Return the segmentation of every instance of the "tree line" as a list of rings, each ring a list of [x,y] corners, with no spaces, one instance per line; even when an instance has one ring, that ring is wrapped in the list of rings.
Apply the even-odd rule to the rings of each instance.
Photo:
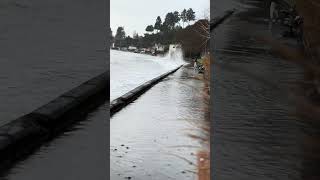
[[[189,23],[188,24],[196,19],[195,13],[191,7],[187,10],[185,9],[180,12],[176,11],[167,13],[163,22],[160,16],[157,17],[154,25],[148,25],[145,29],[147,33],[144,33],[144,35],[139,35],[138,33],[134,33],[132,37],[130,35],[126,35],[126,32],[124,31],[124,27],[118,27],[114,37],[112,35],[112,41],[116,47],[122,47],[135,46],[141,48],[146,48],[151,46],[157,43],[167,45],[175,42],[174,34],[179,30],[183,28],[185,23]],[[183,26],[180,25],[182,21]]]
[[[189,55],[197,53],[202,49],[200,48],[201,44],[196,44],[201,42],[203,45],[203,41],[207,41],[203,37],[203,33],[206,33],[203,27],[208,25],[207,20],[201,20],[197,21],[194,25],[190,25],[190,22],[196,19],[195,13],[192,8],[187,9],[183,9],[181,12],[175,11],[167,13],[163,22],[160,16],[157,17],[154,25],[147,25],[145,29],[146,33],[143,35],[139,35],[138,33],[134,33],[132,37],[130,35],[126,35],[126,32],[124,31],[124,27],[118,27],[114,37],[112,35],[112,43],[117,47],[125,47],[134,46],[140,48],[147,48],[151,47],[155,44],[161,44],[167,47],[169,44],[182,43],[183,47],[188,50]],[[187,26],[185,27],[185,23]]]
[[[183,25],[182,28],[184,28],[184,25],[187,21],[188,25],[190,21],[194,21],[196,16],[195,17],[195,13],[192,8],[187,9],[189,10],[184,9],[180,14],[178,11],[170,12],[166,14],[164,22],[162,24],[162,20],[160,16],[158,16],[154,25],[148,25],[145,30],[151,33],[155,31],[160,32],[173,30],[175,28],[180,28],[181,26],[180,22],[182,21]]]

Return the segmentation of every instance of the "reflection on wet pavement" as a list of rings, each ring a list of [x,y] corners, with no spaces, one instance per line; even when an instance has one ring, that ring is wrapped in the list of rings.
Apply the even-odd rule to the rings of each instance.
[[[57,138],[43,146],[36,152],[25,160],[20,162],[11,169],[3,179],[12,180],[36,180],[40,179],[47,180],[69,180],[108,179],[108,177],[106,169],[108,161],[108,145],[106,139],[106,133],[108,132],[107,119],[108,116],[107,107],[108,102],[97,110],[89,114],[86,120],[76,125],[71,129]]]
[[[172,179],[185,180],[197,178],[197,151],[202,149],[206,145],[198,138],[191,138],[196,137],[208,138],[201,127],[206,126],[204,110],[206,105],[201,94],[204,86],[203,81],[193,79],[193,70],[184,67],[175,73],[156,85],[133,103],[128,106],[113,116],[110,123],[110,158],[111,180],[132,179],[142,180],[147,179]]]

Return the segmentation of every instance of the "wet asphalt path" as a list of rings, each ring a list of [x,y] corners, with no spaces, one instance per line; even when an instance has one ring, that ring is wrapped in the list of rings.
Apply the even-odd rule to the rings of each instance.
[[[204,142],[199,139],[191,137],[198,136],[208,139],[205,132],[201,127],[209,127],[206,120],[205,111],[207,106],[203,98],[202,93],[204,86],[203,81],[193,79],[193,68],[183,67],[157,84],[135,101],[111,117],[110,128],[110,178],[113,180],[124,180],[122,179],[143,180],[149,179],[158,180],[168,179],[181,180],[193,180],[197,178],[197,152],[200,150],[207,150]]]
[[[213,121],[212,126],[213,131],[211,152],[213,168],[212,179],[218,180],[249,179],[269,180],[274,179],[302,179],[309,165],[304,164],[306,155],[303,151],[303,142],[310,128],[299,118],[295,116],[295,105],[289,97],[289,93],[302,77],[301,69],[296,66],[285,61],[274,55],[266,44],[256,41],[254,37],[259,35],[266,36],[271,36],[275,39],[281,38],[279,33],[284,29],[277,25],[269,26],[267,8],[263,2],[255,0],[251,1],[240,0],[228,1],[216,1],[213,5],[217,9],[228,9],[228,3],[237,9],[236,13],[229,19],[215,30],[212,43],[214,60],[216,63],[213,67],[212,82],[214,88],[211,93]]]

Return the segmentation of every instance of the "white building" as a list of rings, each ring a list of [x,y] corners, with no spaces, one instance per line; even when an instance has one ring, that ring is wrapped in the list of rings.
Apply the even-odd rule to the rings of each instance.
[[[133,46],[129,46],[128,49],[129,51],[133,51],[137,50],[137,47]]]
[[[129,50],[128,49],[127,47],[121,47],[120,50],[125,51]]]
[[[163,52],[165,48],[163,45],[159,44],[155,44],[154,46],[154,50],[155,49],[159,52]]]

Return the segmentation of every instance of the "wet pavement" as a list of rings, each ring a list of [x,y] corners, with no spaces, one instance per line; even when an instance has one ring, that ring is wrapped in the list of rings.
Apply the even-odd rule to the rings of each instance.
[[[0,0],[0,65],[0,126],[14,119],[32,111],[45,104],[62,94],[88,80],[106,71],[109,66],[106,59],[105,44],[106,31],[105,26],[105,10],[104,1],[89,1],[81,0],[77,1],[69,0]]]
[[[84,82],[108,70],[109,64],[106,58],[109,52],[105,50],[106,30],[105,1],[67,0],[2,0],[0,4],[0,19],[1,23],[0,32],[0,85],[0,125],[4,124],[34,110]],[[87,119],[83,119],[71,129],[43,146],[33,154],[16,164],[9,170],[1,174],[0,179],[22,179],[26,180],[43,179],[68,179],[108,179],[106,168],[108,160],[108,144],[105,136],[108,131],[107,121],[108,115],[107,107],[108,102],[98,110],[89,114]]]
[[[221,9],[228,9],[227,4],[237,4],[238,9],[233,16],[215,30],[212,42],[214,60],[213,73],[211,77],[214,89],[210,92],[213,105],[211,109],[213,118],[212,127],[213,131],[211,152],[213,168],[212,179],[216,180],[251,179],[269,180],[274,179],[305,179],[312,170],[312,164],[305,162],[307,156],[305,147],[303,143],[310,134],[317,132],[315,128],[310,127],[300,118],[295,115],[295,103],[290,97],[290,93],[302,78],[302,71],[295,65],[283,60],[272,53],[269,46],[256,40],[256,36],[271,36],[275,39],[282,40],[280,33],[284,27],[268,23],[268,9],[262,1],[254,0],[247,1],[243,0],[225,1],[215,1],[214,7],[218,10],[221,2]],[[293,46],[295,41],[289,41]]]
[[[36,180],[40,179],[51,180],[83,180],[94,179],[98,180],[109,179],[108,174],[106,169],[108,164],[108,143],[106,139],[108,130],[107,118],[109,115],[107,111],[109,101],[88,115],[84,120],[74,126],[66,132],[50,142],[45,144],[33,154],[24,160],[19,162],[7,172],[3,173],[0,179],[11,180]]]
[[[207,105],[204,100],[202,94],[204,86],[204,82],[193,78],[193,68],[184,67],[168,77],[156,85],[134,102],[117,113],[111,118],[110,127],[110,179],[115,180],[132,179],[136,180],[155,179],[153,180],[173,179],[180,180],[197,179],[197,159],[198,152],[202,150],[208,150],[206,144],[202,139],[208,140],[207,134],[202,128],[209,127],[206,114],[206,109]],[[201,161],[205,160],[201,157]]]
[[[156,85],[134,102],[113,116],[110,122],[110,168],[112,180],[129,179],[179,179],[184,180],[197,178],[199,169],[198,164],[208,169],[208,131],[203,130],[209,127],[207,107],[202,92],[204,87],[204,82],[193,78],[193,68],[183,68]],[[38,179],[77,179],[81,180],[94,179],[108,179],[106,168],[108,161],[108,145],[106,139],[108,113],[106,113],[107,103],[88,115],[85,119],[52,141],[47,143],[33,154],[19,162],[6,172],[2,173],[2,179],[12,180],[19,179],[29,180]]]

